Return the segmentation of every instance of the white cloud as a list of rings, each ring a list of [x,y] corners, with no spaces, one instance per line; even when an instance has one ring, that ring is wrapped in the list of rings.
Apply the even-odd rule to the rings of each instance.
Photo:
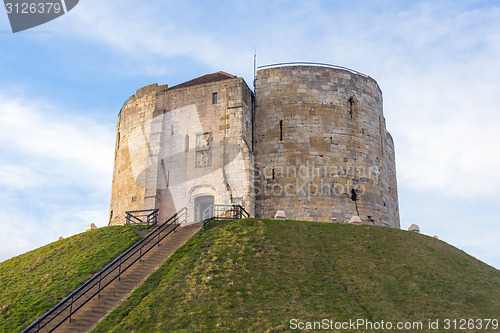
[[[495,98],[500,94],[500,86],[495,83],[500,72],[500,66],[496,66],[496,57],[490,61],[484,59],[481,67],[476,59],[463,63],[459,70],[455,64],[442,64],[439,72],[414,73],[410,72],[401,73],[398,79],[391,83],[389,77],[385,77],[386,87],[385,110],[389,128],[395,139],[399,184],[417,191],[438,191],[443,195],[473,198],[479,196],[488,196],[497,192],[500,187],[500,174],[497,167],[500,162],[500,155],[496,153],[500,140],[500,116]],[[493,68],[488,72],[483,70],[482,66]]]
[[[79,3],[78,10],[73,12],[73,16],[65,21],[68,27],[68,34],[75,35],[88,40],[95,41],[119,55],[119,60],[130,63],[129,70],[133,72],[155,74],[168,72],[170,65],[159,59],[183,56],[202,62],[222,58],[221,50],[215,37],[198,28],[197,24],[181,29],[176,24],[185,16],[195,15],[196,7],[180,3],[173,6],[161,1],[150,1],[146,6],[136,1],[124,0],[114,4],[93,0]],[[137,63],[142,65],[137,69]]]
[[[111,182],[113,153],[115,136],[113,127],[103,126],[90,119],[62,112],[56,105],[23,97],[15,98],[0,95],[0,144],[2,155],[0,162],[0,224],[3,230],[0,236],[0,261],[54,241],[60,236],[66,237],[85,230],[86,225],[93,222],[100,226],[107,225]]]
[[[85,231],[86,226],[91,223],[95,223],[99,227],[103,227],[107,225],[107,211],[108,207],[106,202],[96,206],[74,205],[70,207],[48,203],[45,210],[32,211],[25,209],[31,203],[18,201],[16,202],[10,202],[7,206],[3,201],[0,205],[1,210],[0,214],[2,233],[0,233],[0,262],[2,261],[45,245],[55,241],[61,236],[66,238]],[[26,200],[29,197],[22,197]]]
[[[32,101],[28,98],[13,99],[0,94],[0,143],[4,151],[10,152],[12,158],[18,160],[22,157],[24,165],[14,166],[7,161],[0,161],[0,171],[3,177],[0,182],[12,186],[16,184],[22,187],[30,186],[38,186],[46,183],[43,178],[52,175],[51,181],[57,183],[59,177],[67,177],[69,181],[82,186],[89,185],[102,188],[111,175],[114,144],[115,137],[113,128],[109,126],[104,126],[86,118],[63,112],[54,105],[48,104],[42,101]]]
[[[444,195],[470,197],[493,195],[500,189],[500,175],[498,169],[500,162],[500,155],[495,153],[500,140],[500,134],[497,129],[500,128],[500,120],[494,119],[488,123],[476,124],[462,120],[454,120],[450,118],[442,122],[412,123],[404,125],[399,125],[399,130],[407,132],[406,136],[399,142],[399,147],[405,147],[398,150],[398,172],[400,179],[400,185],[406,185],[415,190],[425,191],[432,190],[438,191]]]
[[[43,181],[39,178],[36,172],[27,167],[22,166],[14,164],[5,163],[0,161],[0,188],[7,188],[7,190],[23,190],[32,187],[37,187],[43,185]]]
[[[404,188],[400,193],[401,228],[405,230],[413,223],[419,225],[422,234],[430,236],[436,235],[442,240],[460,249],[493,267],[500,268],[500,249],[497,245],[500,234],[500,227],[498,215],[494,210],[499,205],[485,196],[479,196],[475,199],[452,196],[446,197],[435,191],[424,191],[416,192]]]

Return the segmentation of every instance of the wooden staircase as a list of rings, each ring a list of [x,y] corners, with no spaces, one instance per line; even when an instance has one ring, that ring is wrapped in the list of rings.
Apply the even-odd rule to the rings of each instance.
[[[69,333],[80,332],[89,332],[116,307],[153,272],[177,249],[182,245],[199,230],[201,229],[203,222],[179,227],[173,232],[166,237],[156,246],[143,257],[141,261],[130,267],[127,271],[123,273],[119,281],[117,279],[101,292],[99,297],[94,298],[73,314],[71,320],[68,320],[57,328],[54,332],[65,332]]]

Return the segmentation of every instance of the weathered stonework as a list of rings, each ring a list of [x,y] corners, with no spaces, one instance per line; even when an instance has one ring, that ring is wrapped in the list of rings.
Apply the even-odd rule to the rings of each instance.
[[[144,123],[152,120],[156,101],[156,92],[167,87],[165,86],[160,87],[156,84],[139,89],[124,105],[118,116],[114,166],[111,201],[110,225],[125,224],[125,211],[130,210],[137,210],[144,209],[145,188],[141,183],[139,176],[140,170],[145,170],[148,153],[148,149],[143,144],[141,139],[131,135],[138,127],[142,128]]]
[[[287,219],[346,223],[354,215],[359,216],[364,223],[399,227],[399,221],[393,141],[386,129],[382,109],[382,93],[373,79],[351,71],[328,67],[306,66],[287,66],[258,70],[255,83],[255,97],[243,79],[221,72],[207,75],[173,87],[152,85],[139,89],[124,105],[118,118],[110,218],[110,225],[125,223],[125,211],[158,208],[161,222],[183,207],[187,207],[189,223],[202,219],[202,210],[210,204],[240,204],[254,217],[273,218],[278,210],[285,211]]]
[[[196,203],[197,198],[211,198],[215,204],[240,204],[254,215],[253,175],[250,171],[254,163],[252,150],[252,93],[243,80],[228,74],[220,72],[202,77],[171,88],[155,85],[142,88],[126,102],[118,118],[116,151],[110,216],[110,225],[123,224],[126,210],[159,209],[159,220],[163,221],[183,207],[188,207],[188,221],[193,222],[200,219],[202,213]]]
[[[288,219],[347,223],[353,215],[359,216],[365,224],[370,224],[399,227],[399,219],[393,141],[386,129],[382,109],[382,93],[375,80],[361,74],[338,68],[306,66],[286,66],[259,70],[257,74],[255,86],[256,105],[255,148],[255,159],[257,172],[256,185],[256,215],[265,218],[272,218],[277,210],[285,210]]]

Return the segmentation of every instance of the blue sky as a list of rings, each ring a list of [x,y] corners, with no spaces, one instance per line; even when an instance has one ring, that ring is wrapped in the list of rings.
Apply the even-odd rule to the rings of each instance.
[[[64,237],[84,231],[87,224],[107,225],[114,151],[116,117],[125,100],[140,87],[153,83],[174,85],[201,75],[221,70],[243,77],[251,86],[253,71],[253,54],[256,47],[258,65],[294,61],[324,62],[348,67],[367,74],[377,80],[384,94],[384,113],[395,142],[401,219],[401,227],[406,229],[413,223],[419,224],[423,234],[433,235],[500,269],[500,166],[500,106],[500,4],[496,1],[233,1],[115,1],[83,0],[70,12],[50,23],[12,35],[6,13],[0,12],[0,261]]]

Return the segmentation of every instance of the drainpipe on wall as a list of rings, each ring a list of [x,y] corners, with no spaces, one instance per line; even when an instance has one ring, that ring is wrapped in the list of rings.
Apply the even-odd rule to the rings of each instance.
[[[233,200],[232,189],[230,184],[227,179],[226,170],[225,172],[226,162],[226,157],[227,143],[228,137],[227,139],[228,111],[228,102],[227,89],[223,89],[224,94],[225,98],[225,117],[224,115],[225,123],[224,135],[223,146],[223,157],[222,155],[223,161],[222,166],[223,180],[227,190],[229,193],[230,200],[231,204],[233,204]]]

